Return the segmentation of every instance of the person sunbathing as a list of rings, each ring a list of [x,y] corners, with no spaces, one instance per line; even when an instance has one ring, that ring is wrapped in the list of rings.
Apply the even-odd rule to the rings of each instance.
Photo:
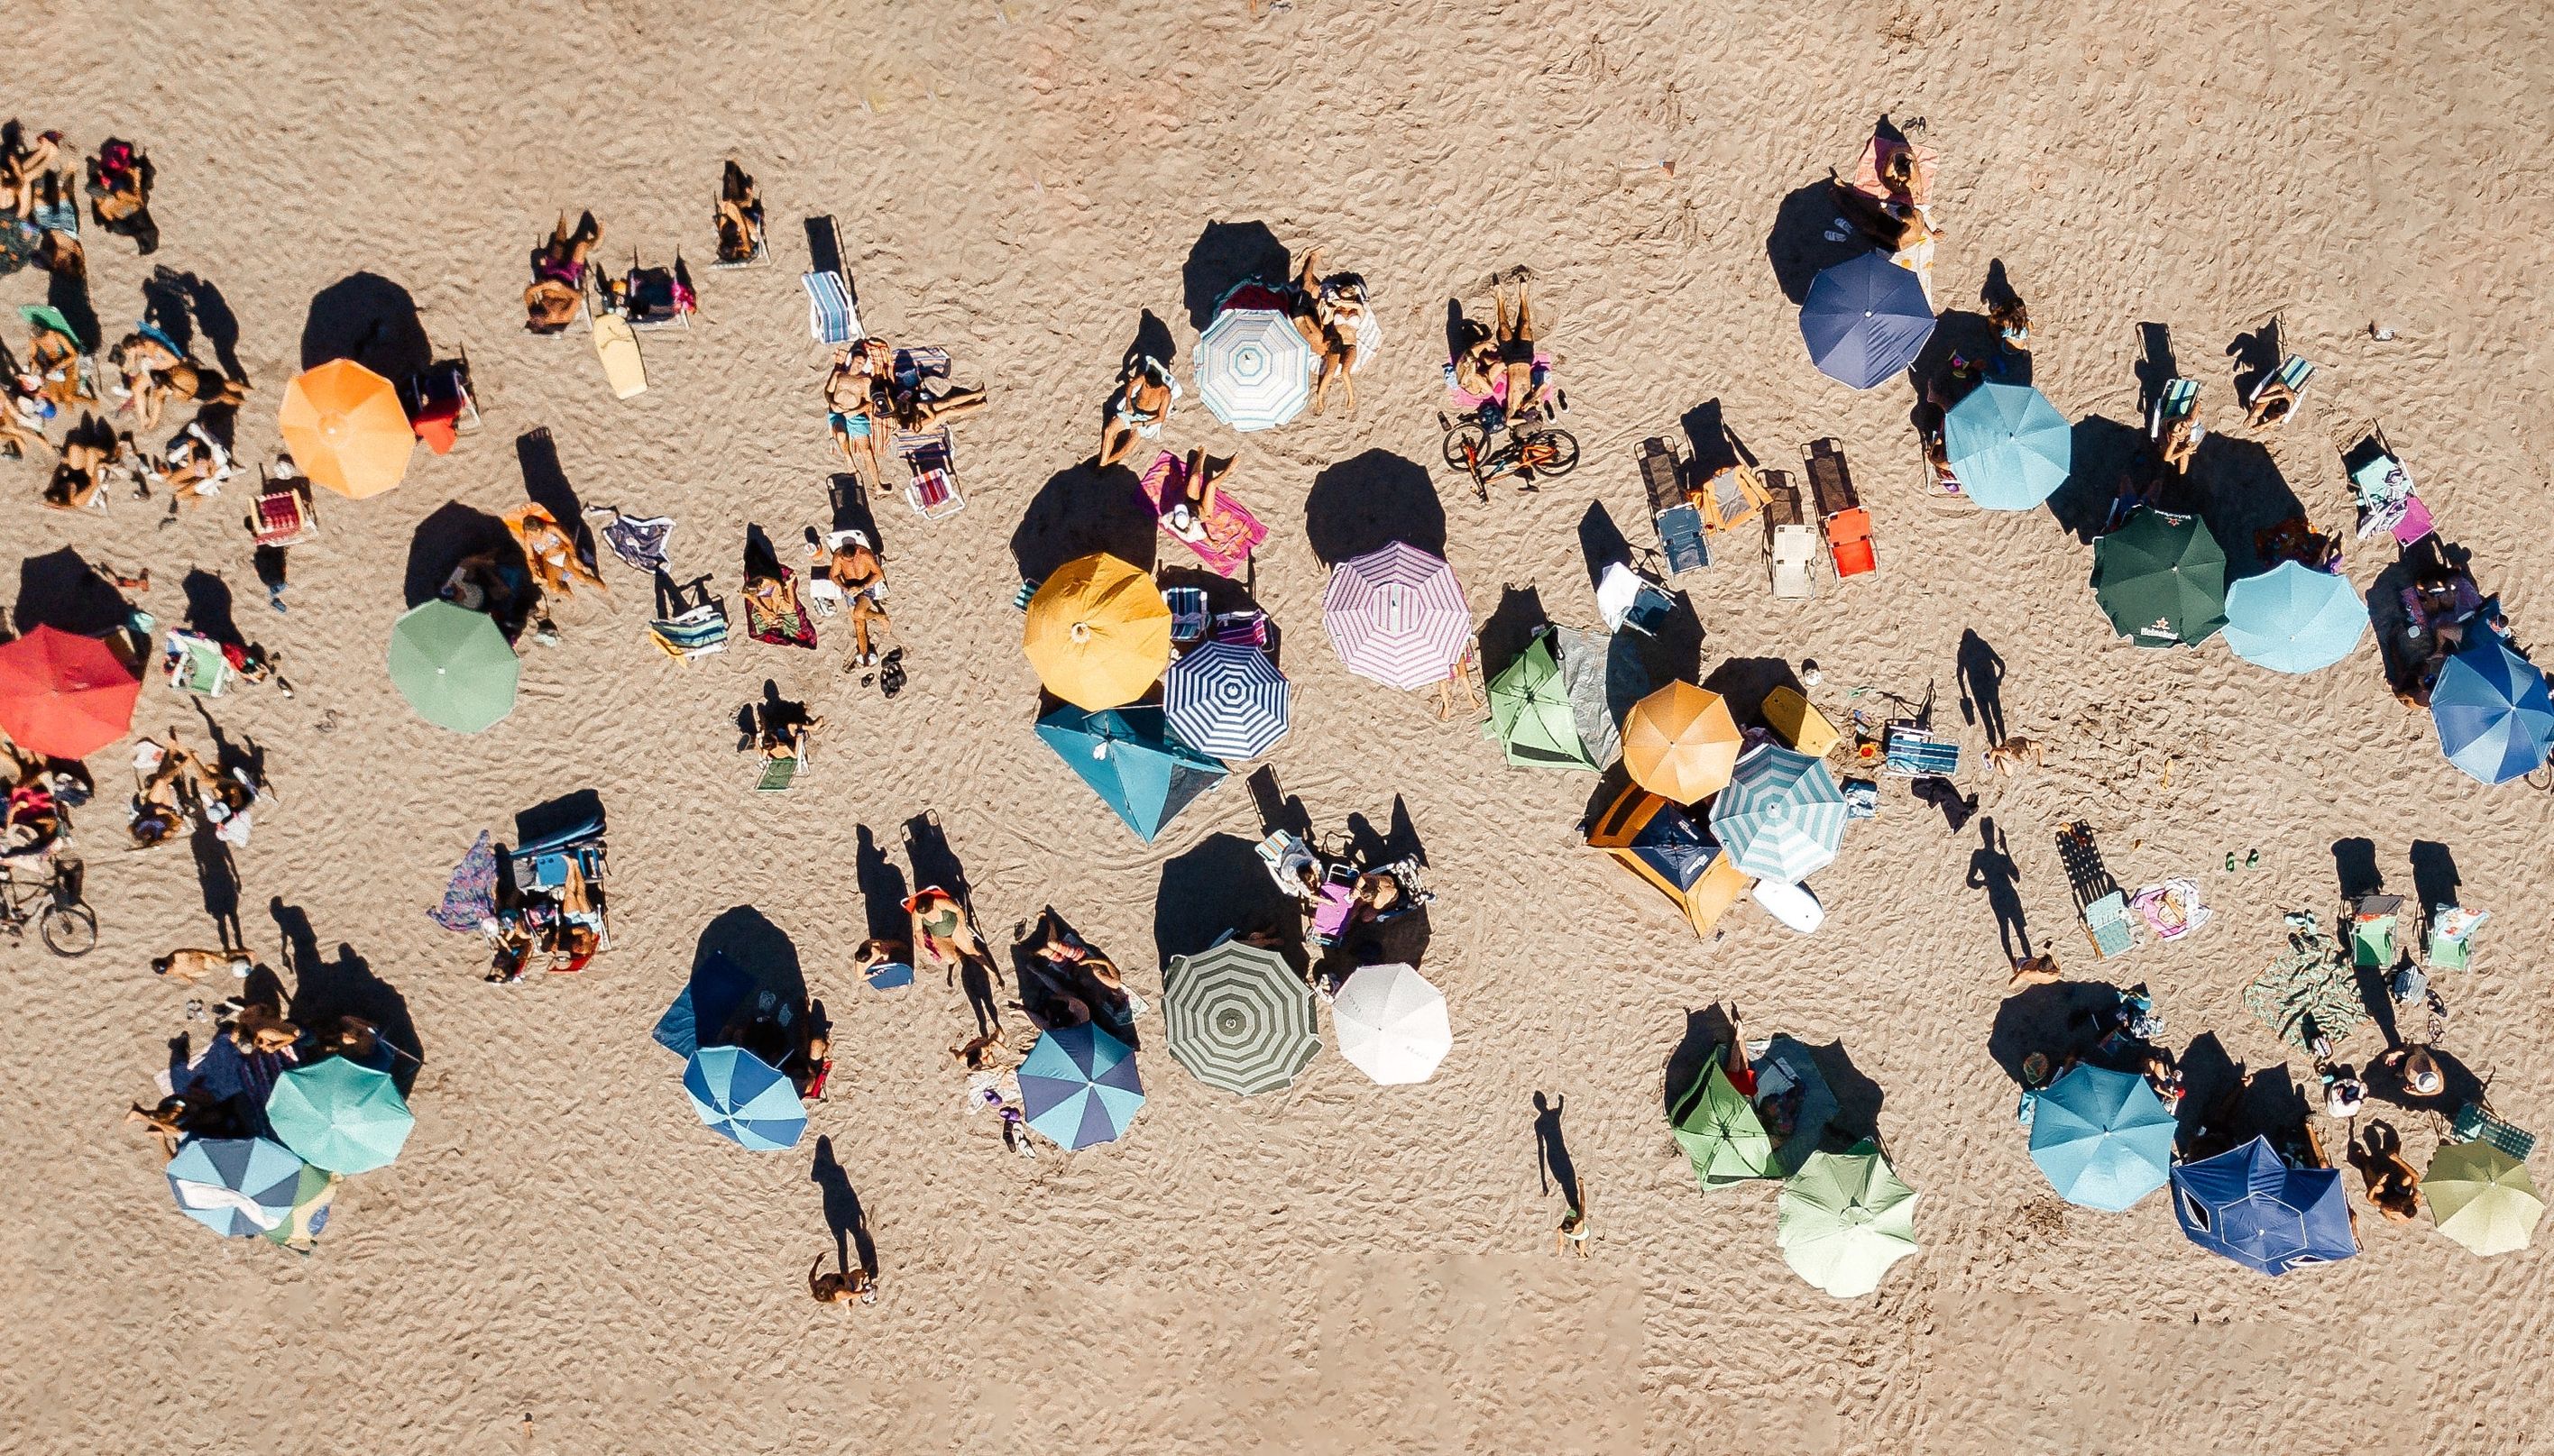
[[[530,256],[533,280],[523,293],[527,330],[541,335],[561,332],[572,322],[582,301],[588,255],[600,237],[600,225],[587,210],[571,232],[565,213],[561,213],[550,237]]]
[[[165,453],[162,481],[171,493],[170,514],[206,497],[217,495],[219,483],[234,473],[224,438],[235,424],[235,405],[210,404],[171,439]]]
[[[855,637],[855,651],[845,669],[873,665],[877,660],[871,637],[871,624],[891,625],[882,602],[885,588],[882,564],[864,533],[844,530],[811,548],[811,559],[818,562],[831,584],[842,593],[849,606]]]
[[[928,429],[941,419],[969,412],[987,402],[987,391],[982,387],[952,388],[936,394],[927,392],[922,380],[917,379],[908,384],[901,383],[891,386],[881,381],[873,392],[872,410],[876,410],[875,393],[881,390],[887,392],[887,413],[898,427],[906,431],[917,432]]]
[[[101,143],[98,154],[88,161],[86,169],[92,216],[105,231],[133,238],[140,253],[146,256],[158,250],[159,234],[148,213],[148,200],[157,170],[146,155],[128,141],[111,138]]]
[[[2176,475],[2185,474],[2200,442],[2200,432],[2193,414],[2183,414],[2165,422],[2157,442],[2157,447],[2163,466]]]
[[[760,248],[762,220],[762,207],[755,180],[734,160],[726,162],[715,216],[718,261],[726,265],[753,262]]]
[[[1147,355],[1124,373],[1119,386],[1104,407],[1101,446],[1095,462],[1097,468],[1105,469],[1122,461],[1134,450],[1137,439],[1158,440],[1180,390],[1165,364]]]
[[[1189,455],[1182,478],[1183,482],[1179,495],[1169,502],[1163,519],[1164,525],[1181,538],[1195,544],[1204,542],[1209,534],[1206,522],[1216,511],[1219,491],[1222,481],[1227,478],[1237,460],[1237,455],[1218,463],[1202,449],[1194,449]]]
[[[1535,333],[1527,287],[1528,273],[1522,267],[1511,270],[1507,277],[1515,280],[1517,288],[1515,312],[1512,319],[1503,293],[1493,290],[1496,311],[1495,340],[1498,361],[1504,372],[1507,386],[1506,404],[1511,417],[1523,417],[1536,401],[1537,386],[1534,373]]]
[[[45,131],[32,142],[26,140],[21,123],[14,117],[0,127],[0,205],[21,218],[33,214],[33,192],[37,179],[51,172],[63,134],[58,131]]]
[[[2347,1157],[2364,1178],[2368,1200],[2389,1222],[2411,1222],[2419,1215],[2419,1176],[2402,1157],[2400,1137],[2387,1123],[2374,1120],[2366,1132],[2352,1142]]]
[[[2246,407],[2246,420],[2249,427],[2264,428],[2280,423],[2293,411],[2298,401],[2298,392],[2281,378],[2274,374],[2260,385]]]
[[[218,973],[225,973],[238,978],[245,978],[253,967],[252,959],[245,952],[222,949],[179,949],[153,959],[150,963],[152,973],[191,985]]]
[[[109,350],[109,361],[117,366],[142,429],[155,428],[166,405],[172,401],[189,401],[201,406],[219,405],[235,407],[246,400],[250,386],[215,369],[207,369],[170,348],[164,340],[136,331]]]
[[[0,354],[0,457],[25,460],[30,447],[51,448],[44,427],[51,406],[40,393],[40,383],[19,374],[13,361]]]
[[[1355,882],[1352,893],[1352,913],[1359,922],[1372,922],[1388,916],[1403,906],[1404,892],[1398,878],[1387,869],[1360,873]]]
[[[1498,349],[1495,339],[1476,321],[1465,319],[1458,326],[1460,340],[1450,361],[1450,376],[1452,387],[1465,395],[1485,399],[1497,393]]]
[[[888,491],[877,439],[888,412],[877,407],[872,391],[887,363],[877,356],[888,352],[882,343],[864,341],[839,349],[822,387],[829,430],[848,464],[881,496]]]
[[[89,438],[66,438],[51,480],[41,494],[46,506],[66,510],[79,510],[88,506],[104,487],[106,467],[114,453]]]
[[[1335,380],[1343,386],[1347,410],[1355,410],[1354,385],[1350,375],[1356,362],[1357,327],[1365,306],[1362,280],[1343,275],[1336,280],[1324,280],[1318,268],[1323,251],[1318,247],[1307,253],[1294,286],[1293,320],[1318,357],[1311,406],[1315,414],[1324,412],[1328,392]]]
[[[38,382],[38,391],[58,407],[66,407],[76,402],[95,398],[84,386],[79,365],[80,347],[76,339],[56,327],[39,322],[29,347],[29,372]]]
[[[170,1095],[149,1109],[137,1102],[132,1104],[124,1119],[126,1123],[138,1123],[159,1143],[164,1159],[174,1159],[181,1142],[192,1130],[199,1117],[199,1108],[183,1095]]]

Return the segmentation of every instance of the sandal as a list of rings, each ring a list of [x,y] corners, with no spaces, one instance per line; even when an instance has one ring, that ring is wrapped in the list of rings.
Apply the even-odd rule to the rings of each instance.
[[[887,652],[880,665],[878,676],[880,689],[883,696],[892,699],[906,686],[907,678],[903,666],[903,649],[899,647]]]

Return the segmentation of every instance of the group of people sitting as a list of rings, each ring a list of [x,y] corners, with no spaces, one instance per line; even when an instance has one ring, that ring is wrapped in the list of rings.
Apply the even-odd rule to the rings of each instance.
[[[29,265],[75,279],[84,275],[84,260],[78,235],[78,197],[81,185],[63,162],[64,134],[51,129],[30,139],[17,118],[0,125],[0,277]],[[147,207],[156,171],[148,157],[129,141],[109,137],[85,163],[85,187],[93,220],[106,231],[133,239],[144,256],[156,251],[160,237]]]
[[[2177,1060],[2160,1042],[2166,1028],[2146,985],[2140,984],[2122,992],[2108,1008],[2083,1010],[2071,1030],[2095,1038],[2090,1047],[2059,1057],[2037,1051],[2025,1057],[2020,1071],[2024,1087],[2019,1118],[2027,1124],[2033,1115],[2039,1094],[2079,1063],[2142,1075],[2167,1113],[2177,1111],[2186,1090]]]
[[[1279,888],[1296,901],[1307,924],[1302,943],[1314,954],[1306,975],[1317,993],[1331,996],[1353,968],[1332,951],[1351,952],[1361,932],[1415,910],[1432,898],[1421,884],[1418,855],[1412,854],[1387,862],[1364,864],[1351,854],[1323,852],[1294,831],[1276,830],[1261,842],[1261,857]],[[1267,949],[1284,950],[1289,938],[1285,927],[1259,925],[1241,929],[1236,939]]]
[[[64,843],[68,830],[67,811],[88,802],[94,791],[93,780],[83,764],[74,759],[51,758],[30,753],[0,737],[0,769],[6,769],[7,783],[5,811],[0,811],[0,861],[40,859]]]
[[[214,1050],[171,1077],[175,1088],[151,1106],[134,1102],[124,1118],[157,1141],[165,1158],[174,1158],[184,1138],[230,1139],[270,1136],[265,1109],[251,1079],[213,1073],[212,1059],[265,1061],[269,1082],[276,1071],[337,1056],[386,1073],[393,1071],[400,1054],[375,1023],[350,1013],[334,1017],[313,1028],[292,1022],[270,976],[220,1003]],[[220,956],[225,964],[241,963],[246,957],[229,952],[179,951],[154,960],[155,970],[189,956]]]
[[[2401,592],[2408,639],[2420,650],[2405,681],[2396,688],[2396,697],[2408,710],[2427,710],[2437,679],[2446,662],[2477,640],[2507,637],[2511,627],[2497,596],[2483,595],[2471,571],[2434,552]]]
[[[274,800],[273,790],[245,764],[235,764],[226,771],[178,743],[174,728],[163,742],[146,738],[136,747],[137,786],[129,807],[128,827],[134,848],[148,848],[167,843],[188,831],[199,817],[222,842],[238,848],[248,842],[254,809],[261,800]]]
[[[876,338],[865,338],[840,348],[823,382],[822,394],[829,429],[847,465],[878,495],[890,494],[880,442],[893,431],[921,432],[986,404],[988,395],[983,387],[959,387],[945,381],[945,373],[924,368],[910,354]]]

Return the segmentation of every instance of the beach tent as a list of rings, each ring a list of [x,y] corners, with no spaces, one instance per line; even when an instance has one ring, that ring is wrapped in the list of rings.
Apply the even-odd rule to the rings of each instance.
[[[2092,583],[2098,600],[2117,632],[2144,648],[2202,642],[2226,625],[2226,556],[2200,518],[2140,506],[2119,527],[2095,539]]]
[[[1841,790],[1821,759],[1768,742],[1741,755],[1727,788],[1712,802],[1710,828],[1740,873],[1793,885],[1834,860],[1848,815]]]
[[[516,704],[521,661],[492,616],[438,599],[409,610],[395,622],[387,655],[388,672],[396,688],[422,719],[458,732],[477,733],[506,718]]]
[[[0,732],[30,753],[75,759],[108,745],[128,731],[141,689],[140,677],[102,640],[40,624],[0,646]]]
[[[1193,359],[1201,400],[1216,417],[1238,432],[1250,432],[1282,425],[1301,413],[1310,400],[1316,365],[1311,345],[1283,308],[1281,299],[1264,285],[1246,284],[1226,294],[1217,316],[1202,334]]]
[[[682,1082],[698,1117],[710,1129],[753,1151],[780,1151],[793,1147],[805,1132],[806,1120],[802,1099],[786,1075],[750,1052],[735,1046],[712,1046],[697,1051],[688,1061]]]
[[[1405,542],[1397,541],[1335,567],[1324,594],[1324,623],[1339,659],[1351,672],[1406,691],[1445,681],[1458,666],[1473,642],[1470,612],[1451,566],[1441,558]]]
[[[1587,843],[1603,850],[1672,900],[1699,936],[1707,936],[1720,917],[1749,889],[1753,879],[1737,869],[1702,826],[1681,807],[1636,785],[1627,785],[1589,827]]]
[[[2430,707],[2442,749],[2453,764],[2483,782],[2498,785],[2542,767],[2554,747],[2554,702],[2544,673],[2497,638],[2487,635],[2455,654],[2443,665],[2433,686]]]
[[[2031,1155],[2057,1192],[2069,1202],[2107,1212],[2123,1212],[2168,1181],[2176,1129],[2175,1121],[2142,1076],[2079,1063],[2044,1088],[2035,1101],[2029,1141]]]
[[[2544,1203],[2523,1163],[2486,1141],[2445,1144],[2437,1150],[2419,1185],[2439,1230],[2477,1254],[2489,1256],[2524,1249],[2544,1211]]]
[[[285,388],[278,428],[296,465],[315,483],[357,500],[387,492],[401,483],[416,438],[394,384],[353,360],[326,362],[293,378]]]
[[[1166,970],[1164,1008],[1168,1048],[1173,1058],[1204,1083],[1244,1096],[1281,1089],[1291,1083],[1319,1051],[1313,992],[1276,952],[1227,940],[1198,954],[1174,957]]]
[[[2248,1144],[2215,1157],[2173,1167],[2170,1177],[2175,1215],[2186,1235],[2201,1247],[2274,1278],[2298,1267],[2347,1259],[2358,1252],[2338,1170],[2289,1168],[2264,1137],[2257,1137]]]
[[[1159,679],[1170,661],[1171,613],[1151,577],[1140,569],[1103,552],[1072,560],[1045,579],[1026,606],[1023,646],[1045,689],[1066,702],[1094,712],[1135,702]]]
[[[1488,734],[1500,743],[1510,764],[1599,771],[1600,766],[1582,740],[1568,687],[1558,656],[1553,632],[1542,631],[1486,685],[1489,710]]]
[[[1945,459],[1963,492],[1982,508],[2025,511],[2043,503],[2066,481],[2072,466],[2072,426],[2035,388],[1987,380],[1974,388],[1946,412],[1943,425]]]
[[[261,1236],[288,1224],[302,1193],[303,1161],[280,1144],[264,1138],[218,1139],[188,1137],[166,1167],[166,1176],[180,1210],[225,1237]]]
[[[1620,634],[1561,626],[1554,628],[1555,647],[1581,744],[1599,767],[1612,764],[1621,757],[1620,722],[1631,707],[1652,690],[1654,677],[1642,656],[1637,633]]]
[[[2335,572],[2316,571],[2294,560],[2282,562],[2266,573],[2235,581],[2226,592],[2224,635],[2228,645],[2242,659],[2283,673],[2310,673],[2336,663],[2353,650],[2370,625],[2367,606],[2347,578]]]
[[[1778,1244],[1788,1264],[1808,1283],[1835,1297],[1854,1297],[1871,1292],[1891,1266],[1918,1250],[1912,1230],[1916,1193],[1897,1176],[1875,1144],[1866,1139],[1844,1154],[1814,1152],[1786,1182],[1778,1200]]]
[[[1918,275],[1894,263],[1886,253],[1874,251],[1821,271],[1810,283],[1799,316],[1799,327],[1813,364],[1822,372],[1858,391],[1873,388],[1911,367],[1934,329],[1935,319]]]
[[[1680,1101],[1672,1119],[1673,1137],[1685,1154],[1705,1192],[1739,1181],[1768,1176],[1775,1146],[1750,1099],[1730,1081],[1717,1049],[1704,1071]]]
[[[1335,1032],[1341,1056],[1379,1084],[1392,1085],[1427,1081],[1451,1050],[1451,1029],[1444,994],[1409,964],[1364,965],[1348,975],[1332,1004]]]
[[[1244,643],[1208,641],[1191,648],[1172,663],[1164,679],[1164,710],[1169,728],[1182,741],[1207,754],[1229,760],[1247,759],[1267,752],[1287,733],[1290,719],[1289,682],[1260,647]]]
[[[1691,805],[1729,785],[1744,740],[1722,696],[1682,681],[1673,681],[1636,703],[1623,724],[1622,736],[1625,766],[1636,784],[1680,804]]]
[[[688,1059],[701,1049],[703,1035],[715,1039],[738,1021],[750,1002],[755,1015],[766,1016],[785,1028],[796,1016],[794,989],[769,976],[760,982],[722,952],[712,951],[701,958],[684,987],[662,1015],[652,1032],[652,1039],[678,1057]]]
[[[1226,771],[1222,763],[1193,748],[1170,731],[1162,709],[1136,706],[1093,713],[1063,706],[1039,721],[1035,730],[1144,842],[1149,843],[1181,809],[1224,779]]]
[[[276,1138],[312,1167],[340,1174],[358,1174],[384,1167],[397,1159],[413,1125],[413,1116],[388,1073],[338,1056],[287,1070],[277,1077],[267,1103],[267,1117]]]
[[[1023,1116],[1031,1128],[1070,1151],[1120,1138],[1145,1099],[1132,1051],[1094,1022],[1043,1033],[1017,1070]]]

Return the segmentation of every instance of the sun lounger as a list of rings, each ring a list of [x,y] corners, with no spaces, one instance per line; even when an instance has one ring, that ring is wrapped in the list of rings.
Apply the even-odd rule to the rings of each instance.
[[[1686,498],[1682,482],[1683,470],[1673,446],[1663,439],[1654,437],[1643,441],[1636,454],[1669,576],[1708,567],[1710,556],[1700,508]]]
[[[1618,632],[1627,628],[1652,635],[1674,611],[1676,601],[1660,587],[1647,581],[1624,562],[1608,563],[1600,576],[1596,592],[1598,604],[1609,630]]]
[[[2396,935],[2403,898],[2395,895],[2370,894],[2357,897],[2345,910],[2350,930],[2351,962],[2356,968],[2391,971],[2399,956]]]
[[[1233,612],[1217,614],[1213,616],[1210,634],[1213,640],[1231,644],[1267,648],[1269,638],[1267,615],[1254,609]]]
[[[1844,457],[1831,438],[1813,441],[1803,452],[1803,465],[1823,526],[1833,569],[1839,579],[1877,571],[1869,511],[1861,506]]]
[[[724,650],[731,627],[722,604],[712,601],[691,609],[672,618],[652,620],[647,627],[650,639],[670,656],[678,660],[685,660]]]
[[[912,510],[929,521],[944,518],[965,508],[966,504],[956,476],[950,430],[946,425],[927,432],[896,431],[892,439],[893,452],[905,461],[912,476],[904,492]]]
[[[2300,400],[2308,383],[2317,371],[2317,366],[2299,355],[2288,354],[2276,370],[2264,375],[2246,395],[2245,402],[2248,408],[2258,403],[2264,394],[2274,384],[2284,387],[2291,400]],[[2265,424],[2274,427],[2283,423],[2294,411],[2293,402],[2290,407],[2265,420]]]
[[[737,260],[718,260],[711,265],[715,270],[732,271],[757,267],[769,261],[763,213],[760,203],[755,203],[746,218],[752,250],[746,258]]]
[[[1769,495],[1763,479],[1755,469],[1741,462],[1730,465],[1712,475],[1694,495],[1705,532],[1732,530],[1755,518],[1767,506]]]
[[[800,760],[794,756],[773,758],[765,756],[754,786],[754,792],[761,794],[785,793],[793,786],[801,768]]]
[[[2370,453],[2349,472],[2359,506],[2358,535],[2363,539],[2380,530],[2390,531],[2400,546],[2415,545],[2435,528],[2432,517],[2417,496],[2411,477],[2380,430],[2373,429],[2360,448]]]
[[[802,284],[808,296],[810,333],[817,343],[830,345],[848,345],[863,335],[854,297],[847,281],[840,273],[827,271],[802,274]]]
[[[1884,741],[1884,770],[1893,775],[1915,777],[1955,775],[1959,771],[1960,747],[1956,740],[1905,723],[1893,723],[1887,727]]]
[[[254,502],[249,523],[257,545],[282,549],[300,543],[318,530],[307,479],[296,476],[278,481],[261,468],[261,488]]]
[[[232,682],[234,671],[228,657],[219,644],[208,637],[181,629],[172,629],[167,636],[162,663],[172,688],[205,697],[220,697]]]
[[[2136,948],[2134,925],[2129,914],[2125,892],[2116,890],[2084,906],[2080,912],[2084,928],[2099,958],[2110,958],[2127,953]]]
[[[2175,421],[2193,417],[2199,387],[2195,381],[2177,378],[2166,381],[2148,411],[2149,439],[2160,439],[2166,427]],[[2194,418],[2194,441],[2196,437],[2196,422]]]
[[[1248,564],[1253,550],[1269,536],[1268,527],[1229,493],[1219,488],[1214,510],[1199,520],[1205,535],[1196,541],[1181,535],[1169,525],[1166,503],[1178,502],[1186,485],[1186,463],[1170,451],[1159,452],[1138,483],[1162,531],[1188,545],[1210,569],[1226,578],[1236,577]]]
[[[1815,593],[1811,567],[1816,555],[1816,535],[1806,523],[1799,493],[1785,471],[1767,472],[1768,503],[1766,509],[1769,537],[1769,571],[1773,596],[1785,600],[1808,600]]]

